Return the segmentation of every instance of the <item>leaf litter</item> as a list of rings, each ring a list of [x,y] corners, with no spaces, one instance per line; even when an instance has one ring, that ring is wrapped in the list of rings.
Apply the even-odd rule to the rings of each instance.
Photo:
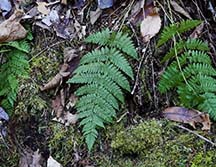
[[[49,0],[45,2],[39,1],[33,5],[31,7],[22,18],[24,21],[33,20],[35,27],[43,29],[47,32],[47,30],[52,33],[54,31],[57,36],[71,42],[78,39],[78,42],[82,41],[86,34],[88,34],[101,28],[100,24],[105,27],[112,27],[114,20],[113,18],[118,18],[118,7],[119,3],[116,1],[97,1],[94,11],[90,3],[84,0],[68,1],[58,1],[58,3],[52,4]],[[64,62],[62,63],[58,73],[48,82],[43,86],[41,88],[43,94],[49,93],[49,91],[55,90],[55,94],[51,101],[52,101],[52,109],[55,117],[51,119],[67,126],[75,125],[78,119],[74,109],[77,99],[73,92],[73,88],[66,86],[65,82],[72,75],[74,70],[78,65],[80,56],[77,54],[77,50],[72,47],[70,47],[64,50]],[[136,37],[140,43],[141,48],[154,37],[159,32],[161,25],[161,21],[162,15],[159,15],[158,9],[151,0],[143,1],[134,1],[130,15],[126,18],[125,22],[128,21],[135,26],[134,34],[141,36]],[[191,125],[195,130],[198,123],[203,125],[202,130],[210,130],[211,126],[211,123],[207,114],[194,110],[177,107],[176,108],[170,107],[163,112],[164,117],[173,121],[185,123]],[[173,9],[182,16],[189,18],[192,12],[188,12],[174,1],[170,1]],[[197,27],[190,37],[196,38],[203,34],[203,27]],[[49,161],[51,161],[51,166],[63,166],[50,156]],[[82,158],[85,153],[85,151],[79,152],[79,149],[76,153]],[[92,166],[90,161],[87,158],[85,166]],[[8,5],[8,9],[4,11],[6,15],[9,14],[10,8]],[[31,157],[34,154],[38,157],[39,152],[37,153],[31,153]],[[86,15],[89,23],[84,22]],[[107,146],[103,145],[100,147],[105,150]],[[148,56],[145,61],[149,63]],[[103,22],[105,17],[107,19],[105,23]],[[136,123],[137,120],[129,120]],[[17,24],[21,21],[18,18]],[[138,39],[142,37],[142,42]],[[165,15],[163,19],[167,19]],[[13,38],[8,40],[15,40]],[[88,11],[87,14],[84,12]]]

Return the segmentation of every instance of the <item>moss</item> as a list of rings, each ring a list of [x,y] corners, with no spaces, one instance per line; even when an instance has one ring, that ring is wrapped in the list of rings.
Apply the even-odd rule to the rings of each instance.
[[[2,167],[17,167],[19,162],[19,154],[15,151],[11,149],[10,148],[10,152],[2,142],[1,144],[1,138],[0,140],[0,165]]]
[[[118,149],[121,153],[125,154],[136,153],[140,154],[143,150],[148,149],[156,145],[157,145],[161,144],[162,138],[162,133],[161,128],[158,128],[158,125],[156,121],[148,121],[150,122],[145,122],[141,124],[126,131],[120,131],[116,136],[114,140],[112,141],[111,146],[114,149]]]
[[[69,164],[73,164],[74,158],[74,152],[77,148],[81,146],[82,139],[81,134],[80,134],[71,127],[65,127],[64,125],[57,123],[53,123],[49,126],[52,133],[51,137],[50,135],[49,145],[50,151],[52,156],[64,166],[68,165]]]
[[[207,151],[202,151],[197,153],[193,158],[191,165],[191,167],[215,167],[216,165],[216,159],[215,150],[211,150]]]
[[[208,144],[203,140],[194,135],[182,130],[175,126],[175,124],[162,121],[150,120],[131,127],[125,130],[122,130],[117,133],[116,134],[112,141],[111,145],[112,149],[113,147],[115,160],[112,160],[111,166],[115,166],[123,167],[128,165],[124,164],[119,166],[117,162],[122,162],[120,161],[128,162],[124,159],[130,160],[129,165],[127,166],[148,167],[153,167],[158,166],[163,167],[174,166],[172,167],[197,166],[199,167],[204,166],[213,166],[215,163],[216,155],[212,150],[208,152]],[[206,137],[215,138],[213,135],[207,134],[204,132],[197,132]]]

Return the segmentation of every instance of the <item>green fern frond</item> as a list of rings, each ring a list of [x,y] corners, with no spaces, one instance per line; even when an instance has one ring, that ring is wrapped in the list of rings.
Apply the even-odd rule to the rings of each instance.
[[[201,110],[207,113],[209,113],[210,117],[212,117],[215,121],[216,119],[216,97],[215,93],[206,93],[200,96],[202,96],[204,100],[204,102],[203,103],[199,103],[201,104],[197,107]]]
[[[14,105],[14,101],[15,101],[17,96],[19,85],[19,79],[23,78],[27,78],[29,73],[29,64],[26,58],[26,53],[29,53],[30,47],[29,42],[24,39],[24,40],[19,41],[15,41],[1,44],[1,48],[0,49],[2,49],[6,48],[10,52],[5,52],[3,56],[5,60],[3,64],[1,64],[0,69],[0,81],[1,79],[0,86],[0,98],[4,100],[0,101],[0,105],[4,108],[9,111],[11,111]]]
[[[202,111],[209,113],[212,118],[216,120],[216,80],[215,78],[216,74],[216,70],[212,67],[211,59],[206,52],[209,50],[207,44],[199,40],[193,39],[188,39],[190,40],[177,42],[175,46],[166,54],[162,61],[166,61],[176,55],[176,60],[170,64],[162,75],[159,84],[159,90],[162,94],[172,89],[177,90],[179,100],[181,105],[185,107],[192,108],[196,108]],[[171,29],[174,31],[174,28],[176,28],[176,32],[170,32],[173,36],[176,33],[184,32],[189,29],[193,28],[198,22],[194,22],[190,26],[190,21],[182,23],[171,25]],[[168,40],[169,35],[167,35],[168,31],[170,27],[165,28],[163,36],[161,41],[159,41],[159,44],[162,44],[163,42]]]
[[[177,55],[183,51],[190,50],[208,51],[209,51],[209,47],[208,47],[207,43],[200,41],[202,40],[194,39],[187,39],[189,40],[185,41],[182,40],[177,43],[176,43],[175,47],[171,48],[168,53],[164,56],[161,62],[163,63],[164,62],[172,58],[177,54]]]
[[[98,128],[104,128],[104,124],[112,122],[116,115],[116,111],[119,110],[119,102],[124,103],[123,90],[130,91],[130,85],[127,77],[133,78],[133,72],[131,67],[126,58],[124,57],[126,54],[134,58],[137,58],[137,54],[134,46],[132,42],[128,36],[121,33],[114,33],[106,29],[106,30],[91,35],[84,41],[91,43],[98,44],[104,46],[99,49],[96,49],[84,55],[80,61],[79,67],[74,71],[74,76],[68,80],[68,83],[84,84],[74,93],[80,97],[76,105],[78,116],[81,120],[80,125],[84,127],[82,130],[89,150],[91,150],[96,139],[98,134]]]
[[[192,29],[197,26],[201,23],[203,22],[199,20],[185,20],[180,22],[179,22],[166,27],[164,29],[157,44],[158,47],[162,45],[179,33],[180,34]]]
[[[108,46],[119,49],[120,50],[125,53],[129,56],[135,59],[138,59],[138,56],[135,48],[130,37],[126,34],[124,34],[121,32],[112,32],[108,29],[105,29],[104,31],[98,32],[87,37],[85,41],[89,43],[91,43],[98,44],[102,46]]]
[[[109,49],[108,47],[104,47],[99,50],[96,49],[89,53],[84,56],[82,60],[81,58],[80,65],[96,62],[106,62],[110,61],[113,64],[118,68],[132,79],[134,79],[133,76],[133,72],[131,67],[128,62],[123,55],[123,54],[116,49],[114,48]]]

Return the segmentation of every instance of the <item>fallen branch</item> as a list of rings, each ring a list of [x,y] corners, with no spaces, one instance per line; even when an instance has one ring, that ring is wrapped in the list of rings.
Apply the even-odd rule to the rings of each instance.
[[[215,143],[203,136],[185,127],[180,125],[174,125],[176,126],[191,133],[195,135],[201,139],[209,143],[215,147],[216,145],[216,143]]]

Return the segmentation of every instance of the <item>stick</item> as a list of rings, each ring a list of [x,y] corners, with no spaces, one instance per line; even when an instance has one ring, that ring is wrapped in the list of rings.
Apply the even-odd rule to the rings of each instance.
[[[195,135],[201,139],[211,144],[215,147],[216,145],[216,143],[214,143],[210,140],[203,136],[202,136],[199,134],[185,127],[180,125],[175,125],[178,127],[191,133]]]

